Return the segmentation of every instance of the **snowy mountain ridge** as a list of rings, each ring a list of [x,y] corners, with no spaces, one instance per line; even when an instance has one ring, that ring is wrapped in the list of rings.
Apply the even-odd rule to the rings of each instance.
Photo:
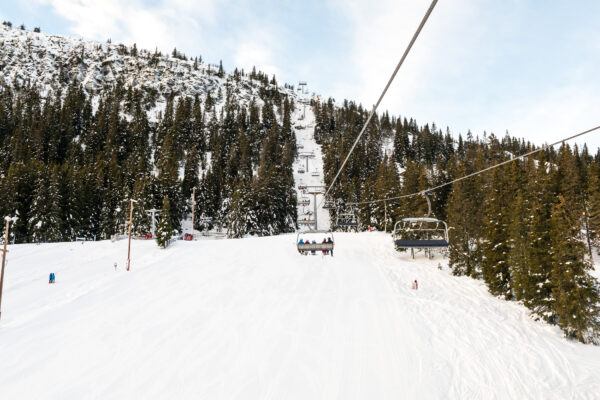
[[[220,77],[218,66],[210,65],[199,60],[189,59],[178,53],[176,57],[162,54],[121,44],[103,43],[75,37],[45,34],[12,28],[2,25],[0,29],[0,85],[15,87],[30,85],[38,88],[43,96],[65,90],[72,82],[79,82],[87,93],[93,97],[99,94],[102,90],[114,87],[119,80],[126,86],[142,90],[151,100],[159,103],[158,110],[163,109],[160,104],[165,102],[165,96],[204,96],[209,92],[215,97],[221,89],[221,98],[227,93],[243,103],[259,97],[259,89],[262,83],[242,74],[223,73]],[[295,97],[294,89],[277,87],[279,91]],[[152,113],[148,113],[151,119],[156,116]],[[268,84],[274,90],[276,85]]]

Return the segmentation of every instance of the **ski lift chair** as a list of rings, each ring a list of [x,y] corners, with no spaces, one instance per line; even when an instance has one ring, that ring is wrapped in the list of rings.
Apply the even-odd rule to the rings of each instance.
[[[333,251],[335,242],[332,231],[324,230],[309,230],[307,231],[299,232],[296,239],[297,249],[300,254],[308,254],[309,251],[314,255],[318,252],[328,251]],[[317,243],[299,243],[301,239],[309,241],[311,237],[313,238],[316,236],[315,241]],[[331,239],[331,242],[326,243],[322,243],[322,236],[323,234],[325,239]]]
[[[304,174],[305,172],[304,168],[300,168],[296,171],[300,174]]]
[[[313,225],[314,227],[315,221],[315,220],[308,217],[305,217],[298,219],[298,221],[297,221],[299,225]]]
[[[328,200],[326,199],[323,204],[323,207],[321,208],[328,210],[337,208],[336,207],[335,202],[332,200]]]
[[[426,217],[416,218],[405,218],[395,223],[393,233],[393,239],[396,250],[401,251],[411,250],[411,254],[413,259],[415,250],[423,250],[429,258],[433,258],[433,252],[437,250],[446,250],[449,246],[448,228],[446,222],[434,218],[430,218],[431,210],[431,203],[427,192],[421,192],[427,201],[428,207],[428,212]]]
[[[319,172],[316,170],[311,173],[311,174],[313,177],[317,177],[319,176]]]
[[[433,251],[437,249],[446,249],[449,247],[448,228],[446,222],[433,218],[426,218],[405,218],[397,222],[394,226],[393,237],[396,250],[403,251],[410,249],[412,257],[414,258],[414,250],[422,250],[427,254],[429,258],[433,258]]]
[[[341,213],[343,214],[338,214],[336,222],[336,226],[337,225],[341,227],[358,227],[358,220],[357,216],[353,213]]]
[[[297,204],[301,206],[306,206],[310,205],[310,199],[307,197],[302,196],[298,201]]]
[[[357,229],[359,224],[358,221],[358,217],[353,207],[350,207],[347,211],[339,212],[336,219],[336,225],[342,227],[346,227],[351,229],[353,228]]]

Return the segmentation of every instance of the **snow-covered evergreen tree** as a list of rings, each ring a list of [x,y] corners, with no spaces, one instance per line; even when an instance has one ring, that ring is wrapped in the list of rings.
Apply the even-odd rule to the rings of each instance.
[[[575,338],[582,342],[588,342],[598,338],[599,329],[598,310],[600,299],[597,280],[591,276],[589,272],[592,268],[592,264],[586,258],[586,248],[581,236],[581,230],[578,221],[574,218],[564,197],[559,196],[559,202],[552,208],[551,229],[551,236],[553,267],[551,275],[552,293],[555,300],[553,307],[557,317],[557,323],[568,337]]]
[[[159,223],[156,229],[156,240],[159,246],[159,247],[166,248],[168,245],[168,243],[172,236],[174,230],[171,224],[170,203],[169,198],[165,196],[163,199],[163,203]]]

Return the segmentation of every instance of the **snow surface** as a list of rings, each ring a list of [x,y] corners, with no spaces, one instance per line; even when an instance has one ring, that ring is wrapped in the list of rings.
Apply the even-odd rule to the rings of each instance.
[[[178,242],[164,251],[153,241],[132,242],[132,271],[124,271],[127,241],[9,245],[0,333],[0,398],[97,399],[402,399],[465,399],[474,398],[597,399],[600,392],[600,348],[565,340],[557,328],[531,320],[525,307],[492,297],[481,282],[451,275],[441,258],[411,260],[408,255],[394,252],[390,236],[380,233],[335,233],[335,256],[300,256],[295,249],[295,235],[215,241]],[[56,285],[46,283],[50,272],[56,273]],[[413,279],[419,280],[419,291],[409,289]]]

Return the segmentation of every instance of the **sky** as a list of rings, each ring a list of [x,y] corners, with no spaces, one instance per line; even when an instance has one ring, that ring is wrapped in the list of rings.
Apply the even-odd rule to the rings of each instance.
[[[394,115],[416,119],[419,124],[432,123],[456,136],[470,130],[479,137],[485,132],[503,136],[506,132],[539,144],[558,140],[600,124],[600,1],[554,0],[440,0],[380,107]],[[238,67],[250,70],[252,66],[276,76],[279,83],[297,84],[299,80],[307,81],[309,90],[326,98],[333,97],[340,103],[345,99],[353,100],[369,108],[374,104],[428,7],[431,0],[323,0],[319,1],[141,0],[0,0],[0,20],[10,20],[15,26],[24,23],[28,29],[38,26],[45,33],[79,36],[93,40],[119,42],[169,52],[175,47],[189,56],[200,56],[211,64],[222,60],[226,71]],[[592,152],[600,146],[599,132],[585,138]]]

